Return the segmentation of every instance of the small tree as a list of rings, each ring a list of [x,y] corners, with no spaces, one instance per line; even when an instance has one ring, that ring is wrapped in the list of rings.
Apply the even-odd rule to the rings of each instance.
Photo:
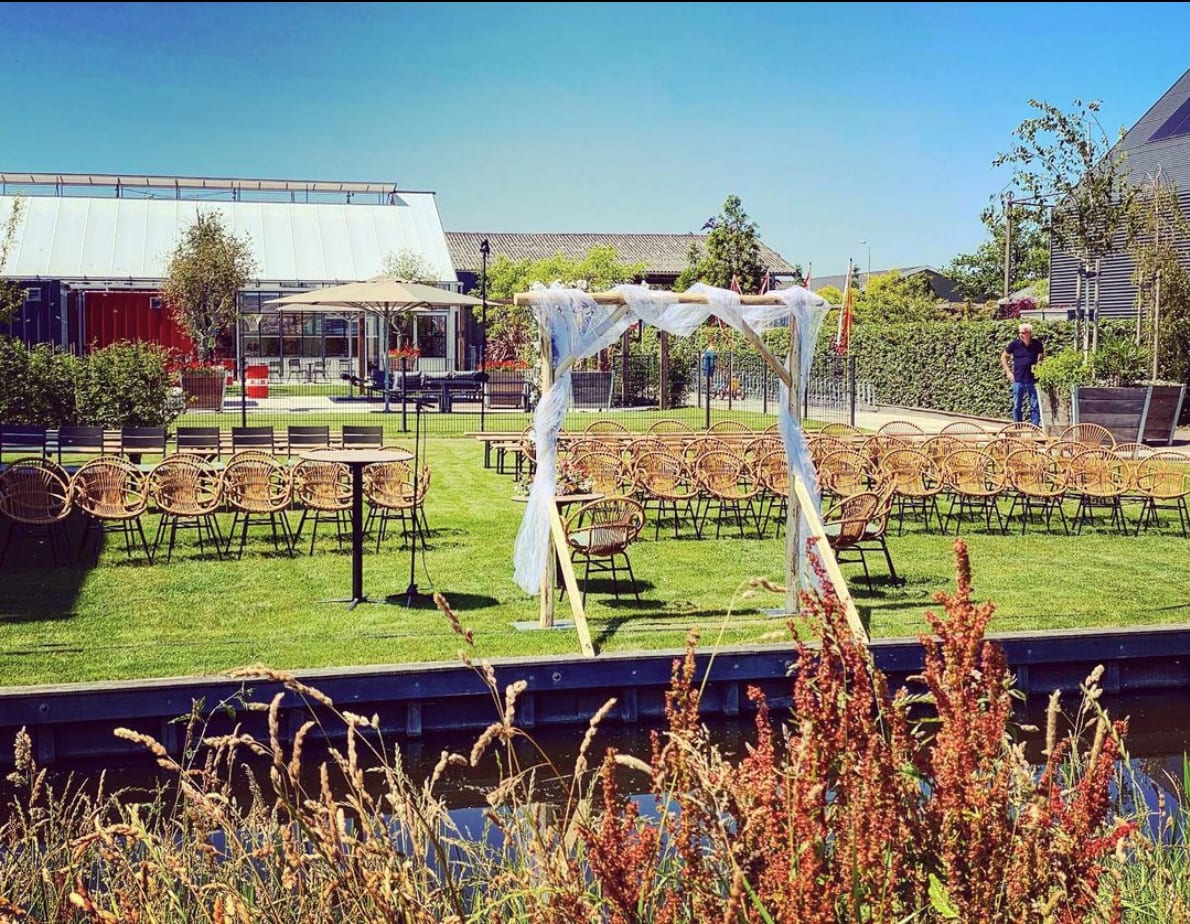
[[[24,288],[11,280],[0,278],[0,324],[10,322],[23,303]],[[11,210],[0,236],[0,274],[4,271],[9,253],[15,240],[17,225],[24,206],[23,197],[15,197]]]
[[[677,279],[676,288],[684,288],[697,281],[721,288],[730,288],[734,276],[738,281],[742,292],[757,292],[766,269],[760,253],[758,228],[743,209],[741,199],[734,194],[727,197],[720,215],[710,218],[703,227],[709,230],[703,251],[693,244],[688,255],[691,266]]]
[[[1159,166],[1156,173],[1146,178],[1134,203],[1134,225],[1136,233],[1130,243],[1129,252],[1134,262],[1133,282],[1137,289],[1135,341],[1137,346],[1150,345],[1153,379],[1184,368],[1190,360],[1177,361],[1179,335],[1188,312],[1186,297],[1190,289],[1186,272],[1179,259],[1178,247],[1190,233],[1190,223],[1182,213],[1176,183],[1162,178]]]
[[[998,208],[988,208],[981,217],[989,237],[978,245],[974,253],[959,253],[943,269],[944,274],[955,280],[959,291],[966,300],[985,301],[1003,288],[1007,224],[1003,210]],[[1013,210],[1010,292],[1047,277],[1049,258],[1047,243],[1037,210],[1016,206]]]
[[[439,281],[436,269],[422,254],[408,249],[403,249],[399,251],[387,253],[382,262],[382,274],[407,282],[433,284]]]
[[[1013,181],[1033,200],[1053,202],[1050,220],[1051,244],[1077,258],[1084,276],[1103,259],[1125,246],[1131,235],[1131,217],[1137,190],[1129,181],[1125,152],[1118,150],[1109,140],[1097,118],[1099,103],[1074,100],[1075,111],[1067,113],[1048,103],[1030,99],[1029,104],[1042,114],[1022,121],[1012,133],[1020,142],[994,159],[993,166],[1014,165]],[[1085,330],[1084,353],[1093,347]],[[1096,284],[1095,306],[1098,301],[1098,288]]]
[[[162,290],[173,316],[191,338],[200,362],[211,362],[219,335],[229,329],[237,319],[237,294],[256,270],[248,236],[237,237],[225,227],[221,213],[211,212],[207,214],[198,213],[195,221],[184,233],[169,261]]]
[[[514,295],[529,289],[533,283],[551,284],[554,280],[568,285],[583,284],[589,292],[603,291],[615,285],[640,279],[646,268],[644,263],[629,264],[620,262],[615,247],[608,245],[595,245],[582,260],[576,261],[559,254],[543,259],[514,261],[503,255],[498,256],[488,268],[487,293],[490,299],[508,302],[493,309],[493,320],[487,333],[487,357],[489,361],[504,362],[529,359],[534,347],[534,325],[530,309],[512,304]]]

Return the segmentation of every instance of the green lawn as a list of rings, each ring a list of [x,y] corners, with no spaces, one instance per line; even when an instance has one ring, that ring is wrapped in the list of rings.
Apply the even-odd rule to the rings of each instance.
[[[16,555],[0,574],[0,675],[6,685],[207,673],[258,661],[286,669],[454,658],[462,643],[432,606],[366,605],[353,610],[323,601],[348,595],[351,561],[328,534],[313,557],[276,555],[265,538],[251,542],[243,560],[198,560],[195,546],[183,544],[169,564],[126,563],[120,542],[109,542],[98,567],[60,568],[22,564]],[[970,534],[976,592],[999,603],[995,630],[1170,623],[1190,619],[1190,543],[1172,528],[1134,538],[1094,531],[1079,536]],[[523,506],[512,502],[512,479],[482,468],[479,443],[465,439],[430,439],[428,453],[434,474],[427,505],[432,546],[417,570],[417,585],[445,593],[475,635],[478,658],[578,652],[574,631],[516,631],[512,622],[536,620],[537,602],[512,584],[512,546]],[[741,598],[739,593],[751,576],[783,577],[783,540],[653,538],[651,525],[631,552],[644,603],[615,603],[603,592],[587,598],[595,645],[604,652],[680,647],[690,628],[701,628],[704,642],[745,643],[783,640],[783,623],[762,611],[782,603],[775,597]],[[878,580],[873,594],[858,580],[851,585],[877,636],[920,633],[933,592],[951,585],[953,538],[910,530],[898,537],[891,536],[894,561],[908,583],[898,588]],[[371,544],[365,560],[365,587],[370,596],[400,595],[408,583],[409,554],[391,537],[378,555]],[[875,576],[885,574],[879,554],[871,560]],[[846,575],[857,575],[859,565],[844,565]],[[563,601],[558,617],[569,616]]]

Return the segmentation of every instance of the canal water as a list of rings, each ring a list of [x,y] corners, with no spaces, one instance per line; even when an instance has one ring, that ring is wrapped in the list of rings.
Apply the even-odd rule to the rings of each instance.
[[[1190,750],[1190,692],[1169,692],[1105,696],[1100,701],[1113,718],[1126,717],[1130,721],[1126,742],[1132,772],[1181,802],[1182,759]],[[579,726],[540,726],[526,732],[527,738],[517,741],[516,756],[522,767],[538,765],[537,778],[544,799],[562,795],[569,782],[586,728]],[[69,776],[91,789],[105,771],[109,790],[118,783],[130,801],[146,798],[159,786],[172,782],[148,755],[142,760],[55,766],[51,778],[62,781]],[[442,775],[436,790],[450,808],[458,810],[480,809],[486,805],[485,796],[499,784],[501,763],[493,746],[477,767],[451,767]],[[386,739],[384,743],[390,754],[394,746],[399,747],[401,763],[409,779],[419,783],[429,777],[444,750],[468,756],[477,737],[476,732],[436,734],[420,739]],[[651,752],[651,729],[644,724],[620,724],[607,720],[599,728],[586,760],[596,768],[609,746],[647,762]],[[707,723],[713,743],[730,761],[738,760],[757,736],[752,717],[733,719],[716,717]],[[1046,699],[1035,696],[1018,710],[1018,722],[1043,730],[1023,733],[1029,758],[1036,763],[1042,762]],[[322,746],[309,743],[303,751],[311,788],[317,785],[317,764],[327,756]],[[1062,704],[1067,715],[1078,711],[1077,694],[1064,694]],[[0,787],[6,812],[11,791],[6,782]],[[239,756],[246,761],[252,756],[243,748]],[[247,789],[238,795],[246,799]]]

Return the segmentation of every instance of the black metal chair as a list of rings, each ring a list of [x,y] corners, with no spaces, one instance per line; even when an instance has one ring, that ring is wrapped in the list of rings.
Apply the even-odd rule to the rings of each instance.
[[[259,449],[270,453],[274,453],[275,435],[273,426],[256,426],[252,427],[232,427],[232,445],[233,453],[248,449]]]
[[[123,427],[121,431],[120,445],[121,453],[129,457],[135,465],[143,454],[166,456],[167,435],[164,427]]]
[[[193,454],[209,459],[217,459],[221,453],[221,430],[217,427],[178,427],[176,433],[176,451],[180,453]]]
[[[329,426],[300,426],[290,425],[287,429],[288,454],[291,458],[303,452],[314,449],[328,448],[330,444]]]
[[[343,425],[342,430],[342,448],[382,448],[384,439],[383,426]]]
[[[104,449],[104,429],[99,426],[64,426],[59,428],[57,436],[57,458],[60,465],[64,453],[75,453],[102,454]]]
[[[45,427],[22,425],[0,425],[0,460],[6,451],[15,451],[25,455],[32,453],[44,455],[46,451],[47,441],[47,431]]]

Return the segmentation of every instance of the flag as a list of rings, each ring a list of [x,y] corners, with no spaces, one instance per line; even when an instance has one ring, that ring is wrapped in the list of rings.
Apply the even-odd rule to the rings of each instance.
[[[837,354],[844,355],[848,354],[850,332],[852,321],[852,310],[855,290],[852,284],[853,268],[852,262],[849,260],[849,264],[843,299],[843,304],[840,310],[837,332],[834,347]]]
[[[807,265],[807,270],[802,287],[812,291],[811,287],[812,275],[812,263]]]
[[[738,277],[736,274],[733,274],[731,280],[730,289],[738,295],[741,294],[741,289]]]
[[[765,295],[769,290],[771,283],[770,273],[766,270],[761,280],[758,292],[758,294]]]

